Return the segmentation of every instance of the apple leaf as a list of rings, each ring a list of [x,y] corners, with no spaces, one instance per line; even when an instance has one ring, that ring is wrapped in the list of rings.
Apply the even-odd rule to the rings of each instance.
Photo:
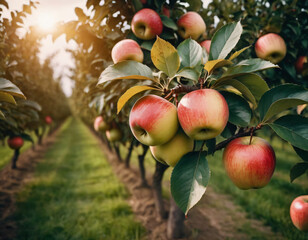
[[[25,100],[23,101],[18,103],[19,106],[22,107],[26,107],[34,109],[36,111],[42,111],[42,107],[37,102],[30,100]]]
[[[147,66],[141,63],[135,61],[129,60],[130,61],[125,61],[117,63],[118,64],[111,65],[104,70],[101,74],[98,80],[98,85],[103,83],[109,81],[124,79],[148,80],[150,80],[155,81],[152,74],[152,70]]]
[[[19,88],[14,84],[10,81],[6,79],[2,78],[0,78],[0,93],[2,92],[10,94],[14,96],[20,97],[21,98],[26,99],[26,98]]]
[[[257,101],[259,101],[264,93],[269,90],[269,88],[266,82],[263,78],[258,75],[254,73],[249,73],[239,76],[238,75],[235,79],[239,81],[247,87],[250,91]]]
[[[6,102],[16,105],[16,102],[14,98],[11,94],[5,92],[1,92],[0,90],[0,102]]]
[[[283,139],[289,142],[294,146],[303,150],[308,151],[308,118],[298,115],[287,115],[277,119],[274,123],[270,123],[269,125],[276,133],[279,136]]]
[[[303,150],[294,146],[293,147],[293,148],[299,157],[303,158],[301,159],[308,162],[308,151]]]
[[[149,86],[134,86],[127,90],[119,99],[117,103],[117,114],[118,114],[129,99],[135,95],[141,92],[149,90],[158,90],[159,92],[159,89]]]
[[[261,121],[265,122],[275,115],[283,111],[295,106],[307,103],[308,101],[308,90],[301,86],[292,84],[283,84],[285,85],[280,85],[266,92],[262,97],[259,103],[258,110],[259,110]]]
[[[243,127],[245,127],[249,125],[251,120],[252,112],[247,101],[238,95],[234,93],[224,91],[220,93],[223,95],[227,102],[229,109],[229,119],[228,121],[233,124]]]
[[[308,167],[308,162],[300,162],[296,164],[295,164],[290,171],[290,182],[292,182],[297,178],[304,174],[307,171]]]
[[[202,58],[202,48],[195,40],[189,39],[187,39],[181,43],[177,48],[178,53],[180,57],[181,63],[181,67],[188,67],[193,68],[196,66],[201,64]]]
[[[237,57],[243,52],[249,48],[251,47],[249,46],[248,46],[244,48],[238,51],[237,51],[231,55],[229,59],[227,59],[231,61]]]
[[[211,45],[210,49],[209,60],[224,59],[225,59],[230,52],[235,47],[239,40],[243,30],[241,25],[240,22],[236,22],[238,23],[230,23],[224,26],[217,31],[214,35],[211,41]]]
[[[171,177],[171,192],[174,199],[177,204],[182,211],[187,215],[188,211],[199,201],[204,194],[209,181],[210,176],[210,172],[205,152],[190,152],[182,157],[173,170]]]
[[[219,68],[227,65],[231,65],[234,63],[228,60],[220,59],[218,59],[216,60],[207,61],[205,65],[204,64],[204,69],[208,72],[209,76],[216,68]]]
[[[258,58],[253,58],[251,59],[243,60],[234,66],[230,67],[222,76],[223,78],[226,77],[233,77],[241,75],[248,73],[251,73],[267,69],[272,68],[278,68],[278,65],[276,65],[268,61],[263,60]]]
[[[243,96],[245,98],[249,101],[256,107],[257,105],[256,100],[255,98],[251,92],[244,84],[239,81],[235,79],[227,79],[223,81],[216,81],[212,88],[217,89],[223,89],[223,87],[227,86],[231,86],[240,92]]]
[[[189,68],[183,68],[182,70],[177,73],[176,73],[175,77],[183,77],[187,79],[194,80],[192,81],[198,82],[199,77],[200,75],[196,70]]]
[[[170,77],[174,76],[178,70],[180,66],[180,58],[178,53],[174,46],[168,42],[158,37],[157,38],[152,48],[151,53],[151,57],[152,61],[156,68],[165,73]]]
[[[29,134],[23,133],[19,136],[23,139],[23,140],[28,141],[32,143],[34,143],[33,139],[32,138]]]
[[[170,18],[164,15],[160,15],[160,17],[164,26],[173,30],[176,31],[178,30],[178,27],[176,23]]]

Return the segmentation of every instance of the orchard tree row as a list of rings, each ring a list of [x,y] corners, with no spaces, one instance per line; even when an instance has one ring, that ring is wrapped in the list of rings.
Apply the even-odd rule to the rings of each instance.
[[[24,24],[25,18],[30,15],[35,5],[32,1],[24,5],[22,11],[10,11],[7,1],[1,1],[0,6],[0,14],[5,10],[10,12],[11,19],[1,17],[0,24],[0,53],[1,57],[0,64],[0,140],[4,141],[8,138],[8,144],[15,152],[12,163],[12,167],[16,168],[16,163],[19,153],[19,149],[23,146],[24,140],[33,142],[31,131],[37,136],[40,144],[47,125],[54,127],[61,121],[67,117],[70,113],[66,98],[62,91],[59,83],[59,79],[54,79],[53,70],[51,64],[51,56],[41,64],[38,56],[40,44],[40,39],[45,36],[38,32],[36,28],[32,27],[23,34],[21,30],[25,31]]]
[[[308,50],[307,5],[304,1],[213,1],[205,8],[200,0],[181,1],[175,0],[166,2],[157,0],[138,1],[104,1],[103,5],[98,1],[88,0],[86,5],[90,13],[86,14],[79,8],[74,9],[79,20],[63,24],[55,37],[65,32],[67,40],[74,39],[78,45],[78,51],[72,53],[76,63],[74,78],[76,87],[73,95],[75,106],[74,111],[91,126],[96,116],[94,126],[121,160],[120,145],[128,148],[128,154],[125,160],[128,167],[132,149],[141,144],[144,151],[138,157],[142,182],[146,184],[144,164],[144,157],[149,149],[156,162],[156,169],[152,179],[157,210],[161,218],[166,218],[166,212],[162,203],[161,182],[164,172],[169,166],[174,167],[170,181],[172,197],[168,220],[168,237],[178,237],[183,235],[183,218],[205,193],[210,177],[207,156],[223,149],[223,163],[230,180],[241,189],[261,188],[268,184],[275,169],[275,151],[268,142],[255,134],[274,135],[290,143],[302,160],[290,170],[290,181],[305,173],[308,167],[308,123],[306,105],[308,101],[307,80],[307,54]],[[299,216],[308,215],[300,210],[291,210],[292,221],[300,230],[307,230],[308,226]]]

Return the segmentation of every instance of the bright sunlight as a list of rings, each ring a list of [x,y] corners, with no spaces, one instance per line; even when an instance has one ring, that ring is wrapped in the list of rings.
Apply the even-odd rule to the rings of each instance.
[[[47,32],[50,32],[54,30],[56,23],[57,20],[56,19],[53,15],[44,13],[40,13],[37,18],[37,24],[40,29]]]

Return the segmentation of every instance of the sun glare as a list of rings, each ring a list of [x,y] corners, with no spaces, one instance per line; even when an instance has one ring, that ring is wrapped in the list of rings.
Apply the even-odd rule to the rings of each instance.
[[[56,24],[56,20],[52,15],[42,14],[38,16],[37,24],[38,26],[41,30],[49,32],[53,30]]]

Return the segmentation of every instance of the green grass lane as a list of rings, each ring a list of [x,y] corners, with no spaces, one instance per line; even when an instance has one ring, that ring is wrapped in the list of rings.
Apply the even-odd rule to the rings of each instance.
[[[34,178],[18,196],[17,209],[15,217],[18,224],[18,239],[88,239],[129,240],[142,239],[145,232],[140,223],[136,222],[131,209],[127,202],[128,192],[114,175],[111,168],[99,146],[97,141],[88,129],[79,121],[75,119],[71,119],[66,122],[57,138],[56,142],[45,155],[44,160],[37,167]]]

